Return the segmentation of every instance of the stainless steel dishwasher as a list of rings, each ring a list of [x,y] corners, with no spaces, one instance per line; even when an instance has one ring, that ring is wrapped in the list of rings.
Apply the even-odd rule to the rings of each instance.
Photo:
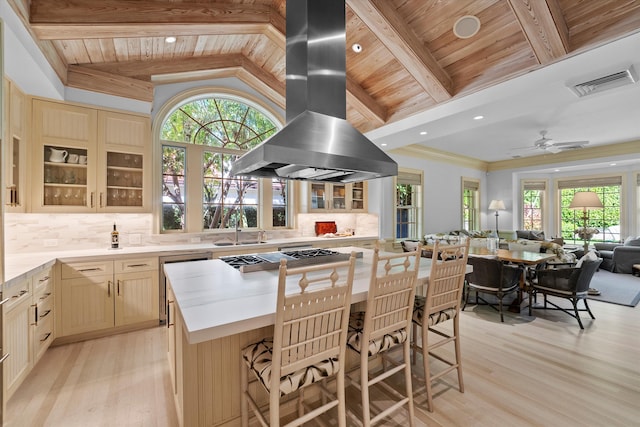
[[[167,318],[166,287],[166,278],[164,272],[164,264],[182,262],[198,261],[212,259],[212,252],[196,252],[194,253],[184,253],[176,255],[164,256],[159,257],[159,268],[160,270],[159,275],[160,279],[159,288],[159,324],[166,324]]]

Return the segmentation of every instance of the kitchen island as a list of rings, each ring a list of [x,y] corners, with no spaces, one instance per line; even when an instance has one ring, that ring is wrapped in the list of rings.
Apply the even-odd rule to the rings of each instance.
[[[275,321],[276,296],[278,276],[277,270],[242,273],[219,260],[209,260],[165,265],[165,273],[168,280],[167,296],[169,308],[168,337],[168,351],[178,416],[183,426],[240,426],[240,349],[250,343],[272,334]],[[366,300],[368,288],[373,251],[355,247],[331,248],[339,252],[348,253],[352,251],[363,254],[357,259],[352,298],[352,305]],[[427,284],[430,270],[431,259],[421,258],[418,286]]]

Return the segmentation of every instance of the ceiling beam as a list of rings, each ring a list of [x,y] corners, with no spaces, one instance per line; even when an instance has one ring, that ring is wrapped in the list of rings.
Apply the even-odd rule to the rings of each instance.
[[[569,31],[557,0],[536,1],[526,0],[509,0],[508,2],[516,17],[539,63],[544,65],[552,62],[566,55],[569,51]]]
[[[453,93],[453,84],[450,76],[438,63],[431,53],[426,49],[424,45],[410,29],[396,11],[391,3],[386,0],[347,0],[347,4],[370,29],[431,97],[438,102],[442,102],[451,98]]]
[[[276,33],[284,33],[284,18],[273,8],[263,5],[226,3],[164,2],[144,0],[102,0],[98,2],[91,0],[65,0],[65,7],[60,7],[59,0],[31,0],[30,25],[40,39],[74,39],[124,37],[156,37],[188,35],[262,34],[270,32],[265,30],[274,25]]]
[[[70,65],[67,74],[67,86],[86,90],[94,92],[102,93],[150,102],[153,102],[153,84],[149,82],[113,74],[85,67],[74,65]]]
[[[359,112],[376,127],[380,127],[386,123],[388,115],[387,109],[382,106],[367,92],[358,83],[348,76],[347,77],[346,85],[347,91],[347,104]]]

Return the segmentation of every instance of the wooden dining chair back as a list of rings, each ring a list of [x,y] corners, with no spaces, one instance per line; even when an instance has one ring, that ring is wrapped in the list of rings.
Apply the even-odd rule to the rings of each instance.
[[[406,405],[408,412],[408,425],[413,426],[414,411],[413,406],[409,340],[413,303],[420,260],[421,249],[419,244],[414,252],[381,254],[378,245],[374,250],[370,283],[365,311],[358,311],[351,313],[349,325],[348,347],[360,354],[360,382],[355,384],[361,389],[362,400],[362,424],[367,427],[385,419],[385,417]],[[370,405],[370,387],[378,385],[399,398],[396,402],[372,417]],[[370,357],[382,356],[390,350],[402,348],[401,362],[394,358],[388,369],[386,363],[382,364],[383,369],[373,374],[369,371]],[[405,391],[403,395],[384,381],[392,375],[404,371]]]
[[[469,239],[462,243],[451,245],[440,245],[436,243],[434,247],[428,286],[426,296],[416,296],[413,314],[413,360],[415,364],[417,352],[422,353],[427,402],[429,411],[433,411],[432,382],[452,371],[457,369],[459,390],[464,392],[460,346],[459,323],[459,316],[465,280],[469,248]],[[438,348],[448,343],[454,343],[455,356],[453,361],[433,351]],[[429,363],[429,355],[445,363],[448,367],[436,374],[432,374]],[[432,327],[448,320],[453,320],[453,332],[447,332]],[[440,339],[432,343],[429,339],[429,332],[439,335]],[[418,336],[418,327],[422,328]]]
[[[288,269],[285,259],[280,262],[274,336],[249,345],[243,349],[242,389],[241,410],[243,427],[247,427],[249,422],[249,405],[262,426],[280,426],[280,398],[294,392],[298,392],[297,419],[285,425],[298,426],[336,407],[339,426],[346,426],[345,376],[346,341],[356,254],[352,253],[348,261]],[[255,381],[259,381],[269,395],[269,423],[262,413],[255,397],[249,393],[249,372],[254,373]],[[323,405],[305,412],[304,397],[304,388],[315,383],[320,384]],[[324,384],[326,379],[336,376],[336,393],[330,392]]]

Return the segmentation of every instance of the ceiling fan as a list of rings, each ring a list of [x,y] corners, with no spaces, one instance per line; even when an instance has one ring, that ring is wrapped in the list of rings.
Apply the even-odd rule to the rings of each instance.
[[[520,150],[524,149],[529,150],[541,150],[546,151],[552,153],[557,153],[562,151],[578,149],[582,148],[590,142],[588,141],[577,141],[561,142],[557,142],[552,139],[547,137],[547,131],[543,129],[540,133],[541,138],[535,141],[533,147],[526,147],[520,148]]]

